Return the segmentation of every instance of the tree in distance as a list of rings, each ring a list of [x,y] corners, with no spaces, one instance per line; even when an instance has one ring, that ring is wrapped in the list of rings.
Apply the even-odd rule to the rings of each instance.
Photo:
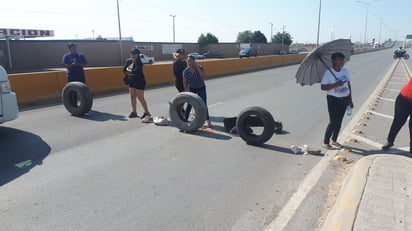
[[[273,36],[271,42],[274,43],[282,44],[282,40],[283,40],[283,44],[287,45],[291,45],[293,43],[292,36],[287,32],[277,32],[277,34]]]
[[[209,44],[213,44],[218,43],[218,38],[214,35],[210,33],[205,34],[207,35],[201,34],[200,37],[198,39],[198,44],[204,45]]]
[[[267,43],[267,39],[263,33],[260,32],[262,31],[255,31],[253,32],[249,30],[245,30],[247,31],[239,32],[238,34],[236,42],[239,43]]]

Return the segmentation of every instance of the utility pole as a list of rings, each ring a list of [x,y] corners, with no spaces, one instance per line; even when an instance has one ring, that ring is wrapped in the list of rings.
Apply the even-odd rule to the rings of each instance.
[[[120,17],[119,4],[119,0],[117,0],[117,8],[118,22],[119,36],[120,52],[121,59],[120,60],[120,64],[124,63],[123,62],[123,47],[122,43],[121,28]]]
[[[321,9],[322,1],[320,0],[319,3],[319,9],[318,24],[317,39],[317,46],[319,46],[319,39],[320,25],[321,13]]]
[[[169,16],[173,18],[173,43],[175,43],[175,19],[176,15],[172,15],[172,14]]]
[[[271,27],[271,31],[270,35],[271,35],[270,39],[270,43],[272,43],[273,35],[273,23],[270,23]]]
[[[284,47],[284,31],[286,26],[284,24],[281,29],[282,29],[282,50]]]
[[[375,2],[379,1],[380,0],[375,0],[368,2],[366,2],[358,0],[359,1],[355,1],[357,2],[365,5],[366,7],[366,15],[365,22],[364,39],[364,48],[368,46],[367,33],[368,17],[368,13],[370,4],[374,3]]]

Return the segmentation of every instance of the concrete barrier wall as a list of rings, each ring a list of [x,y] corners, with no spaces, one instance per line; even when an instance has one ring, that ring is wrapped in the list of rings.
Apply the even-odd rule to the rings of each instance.
[[[67,82],[65,71],[51,71],[49,72],[23,73],[21,74],[10,74],[9,77],[13,90],[17,95],[19,105],[21,106],[54,101],[61,98],[62,90]],[[261,56],[254,58],[245,58],[241,59],[237,58],[230,59],[210,60],[202,60],[198,62],[205,67],[207,77],[213,77],[244,72],[300,63],[306,55],[306,53],[301,54],[272,56]],[[93,94],[97,94],[113,92],[127,89],[123,82],[122,66],[117,67],[97,68],[86,68],[86,83]],[[166,64],[144,65],[144,72],[148,86],[152,86],[174,82],[174,79],[171,62]]]

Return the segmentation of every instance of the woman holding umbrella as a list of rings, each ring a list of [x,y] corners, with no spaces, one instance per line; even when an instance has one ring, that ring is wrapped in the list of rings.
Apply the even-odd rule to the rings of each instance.
[[[326,129],[322,146],[327,149],[333,149],[333,145],[337,148],[342,148],[343,146],[337,142],[338,135],[341,128],[341,124],[348,104],[352,109],[353,107],[350,79],[349,73],[347,69],[343,67],[345,63],[345,55],[340,52],[336,52],[331,55],[332,64],[332,68],[325,71],[322,78],[321,83],[321,89],[327,92],[327,101],[329,116],[329,123]]]

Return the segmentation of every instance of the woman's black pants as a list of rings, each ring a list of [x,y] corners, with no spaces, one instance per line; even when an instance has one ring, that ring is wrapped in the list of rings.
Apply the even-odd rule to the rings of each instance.
[[[341,128],[342,121],[345,114],[346,109],[349,104],[349,97],[336,97],[329,95],[327,95],[327,101],[329,116],[329,123],[326,129],[326,130],[324,138],[324,144],[329,144],[331,139],[336,142],[338,137],[339,132]]]
[[[402,127],[406,122],[409,116],[409,125],[410,143],[410,147],[412,147],[412,102],[410,102],[406,99],[400,94],[399,94],[396,99],[395,103],[394,118],[387,138],[388,142],[393,143],[395,139],[395,138]]]

